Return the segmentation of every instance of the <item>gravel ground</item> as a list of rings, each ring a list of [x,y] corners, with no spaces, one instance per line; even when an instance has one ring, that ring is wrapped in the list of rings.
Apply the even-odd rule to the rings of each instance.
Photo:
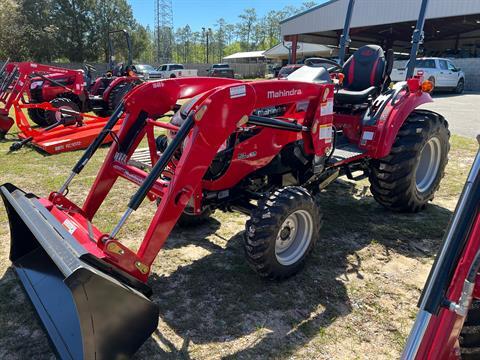
[[[434,102],[422,106],[423,108],[435,111],[443,115],[448,120],[450,127],[452,133],[472,138],[475,138],[477,134],[480,134],[480,93],[468,92],[461,95],[451,94],[442,92],[444,93],[434,93],[433,98]]]

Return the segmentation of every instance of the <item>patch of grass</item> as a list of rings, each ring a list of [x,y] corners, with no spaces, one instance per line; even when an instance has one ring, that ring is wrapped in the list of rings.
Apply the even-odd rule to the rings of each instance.
[[[452,136],[450,161],[443,182],[434,202],[423,212],[415,215],[390,213],[377,204],[367,189],[368,181],[352,183],[343,179],[331,185],[320,196],[325,219],[320,239],[303,270],[297,275],[283,282],[271,282],[260,279],[245,263],[242,246],[242,234],[246,217],[217,211],[207,225],[193,229],[175,229],[154,263],[149,285],[154,289],[153,300],[160,306],[160,324],[158,330],[136,355],[138,359],[151,358],[248,359],[252,358],[347,359],[370,357],[390,359],[398,358],[415,313],[415,303],[461,190],[477,148],[475,140]],[[2,207],[0,211],[0,281],[0,353],[2,358],[52,357],[46,337],[36,321],[34,313],[9,266],[9,233],[6,213]],[[8,155],[8,149],[15,136],[14,131],[0,145],[0,183],[11,182],[42,197],[59,188],[80,155],[81,151],[45,156],[27,147]],[[118,221],[135,186],[121,180],[113,189],[94,220],[97,227],[107,232]],[[155,204],[146,201],[127,223],[121,235],[125,244],[134,248],[138,246],[155,211]],[[78,204],[83,202],[108,149],[103,146],[71,185],[69,198]]]

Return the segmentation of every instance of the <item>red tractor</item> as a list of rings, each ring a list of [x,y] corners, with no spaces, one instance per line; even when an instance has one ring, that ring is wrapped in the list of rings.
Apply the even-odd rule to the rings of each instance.
[[[0,189],[10,221],[12,243],[10,258],[61,358],[112,358],[133,354],[157,326],[159,309],[148,298],[152,291],[146,283],[155,259],[176,223],[201,221],[213,210],[238,211],[248,215],[244,236],[245,255],[249,264],[262,277],[279,279],[288,277],[300,270],[320,235],[322,190],[341,175],[354,179],[369,177],[374,198],[382,205],[395,211],[415,212],[424,208],[433,197],[443,176],[449,149],[449,133],[445,119],[436,113],[415,108],[431,100],[429,83],[415,76],[390,88],[386,86],[390,67],[380,46],[368,45],[357,50],[343,66],[321,59],[328,66],[313,67],[307,65],[295,72],[304,81],[286,80],[247,82],[218,78],[190,78],[162,80],[138,85],[124,98],[99,135],[82,156],[61,188],[42,199],[11,184],[4,184]],[[122,124],[83,205],[74,204],[67,196],[71,184],[121,118]],[[119,177],[139,186],[116,226],[110,231],[101,230],[94,225],[95,215]],[[138,249],[133,251],[122,243],[120,235],[123,226],[146,198],[157,202],[158,207]],[[148,144],[148,163],[138,161],[134,153],[145,138]],[[168,130],[168,137],[155,138],[155,128]],[[170,124],[160,120],[172,110],[176,111]],[[340,73],[345,74],[344,87],[339,86]],[[178,109],[178,100],[191,99]]]
[[[26,62],[9,62],[8,59],[0,70],[0,136],[3,137],[9,130],[13,124],[13,120],[8,118],[10,110],[16,105],[30,103],[25,97],[26,94],[29,100],[32,97],[31,89],[36,89],[40,79],[44,82],[52,84],[52,88],[56,88],[58,92],[71,92],[78,96],[84,93],[84,81],[83,72],[78,70],[73,70],[52,66]],[[60,81],[62,79],[68,79],[68,83]],[[27,110],[30,113],[37,108]],[[39,125],[45,125],[41,121]]]
[[[3,138],[15,123],[20,131],[18,135],[20,141],[13,143],[10,148],[11,151],[17,150],[25,144],[30,143],[36,147],[50,154],[86,148],[96,137],[105,125],[107,119],[87,114],[80,113],[68,105],[55,107],[50,103],[31,103],[24,97],[29,95],[32,79],[45,78],[45,82],[52,83],[57,89],[68,90],[72,96],[77,94],[81,96],[85,93],[83,82],[83,72],[76,70],[72,70],[33,63],[25,62],[21,63],[6,63],[0,72],[0,138]],[[48,112],[55,115],[55,121],[44,128],[33,127],[24,113],[25,108],[30,112],[35,111]],[[56,77],[72,78],[79,85],[71,88],[47,76],[52,75]],[[121,120],[112,130],[111,133],[115,132],[121,127]],[[105,137],[105,142],[112,141],[112,136]],[[14,119],[10,117],[12,109],[14,113]]]
[[[94,80],[95,67],[86,63],[82,78],[70,74],[60,74],[54,73],[32,78],[28,92],[30,103],[50,102],[54,108],[60,108],[85,113],[93,111],[98,117],[105,117],[110,115],[118,104],[123,96],[135,86],[141,82],[140,78],[131,70],[132,61],[130,36],[126,30],[109,31],[109,71]],[[57,111],[46,111],[40,108],[34,108],[27,110],[32,121],[43,127],[51,125],[58,121],[62,115]],[[114,62],[114,52],[112,34],[120,33],[124,35],[128,53],[128,60],[126,64]]]

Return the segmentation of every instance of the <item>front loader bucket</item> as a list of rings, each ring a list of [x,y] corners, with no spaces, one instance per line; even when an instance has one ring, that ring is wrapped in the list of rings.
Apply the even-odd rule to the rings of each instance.
[[[48,210],[35,195],[26,193],[10,184],[6,184],[0,187],[0,192],[6,207],[10,225],[11,237],[10,258],[21,281],[45,328],[56,351],[61,359],[121,359],[131,357],[158,326],[159,308],[140,292],[93,266],[91,260],[87,264],[89,254]]]

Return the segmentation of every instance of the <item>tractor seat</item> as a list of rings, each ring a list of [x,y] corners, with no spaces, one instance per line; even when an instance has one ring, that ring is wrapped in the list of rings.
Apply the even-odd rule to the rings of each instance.
[[[380,46],[374,45],[365,45],[356,50],[345,63],[342,71],[345,76],[343,83],[343,88],[338,91],[335,98],[337,103],[342,104],[359,104],[367,102],[369,97],[374,96],[379,93],[385,79],[386,73],[386,62],[383,50]]]
[[[353,91],[341,89],[336,93],[335,97],[335,101],[342,104],[359,104],[366,103],[369,97],[374,97],[378,91],[378,87],[372,86],[362,91]]]

